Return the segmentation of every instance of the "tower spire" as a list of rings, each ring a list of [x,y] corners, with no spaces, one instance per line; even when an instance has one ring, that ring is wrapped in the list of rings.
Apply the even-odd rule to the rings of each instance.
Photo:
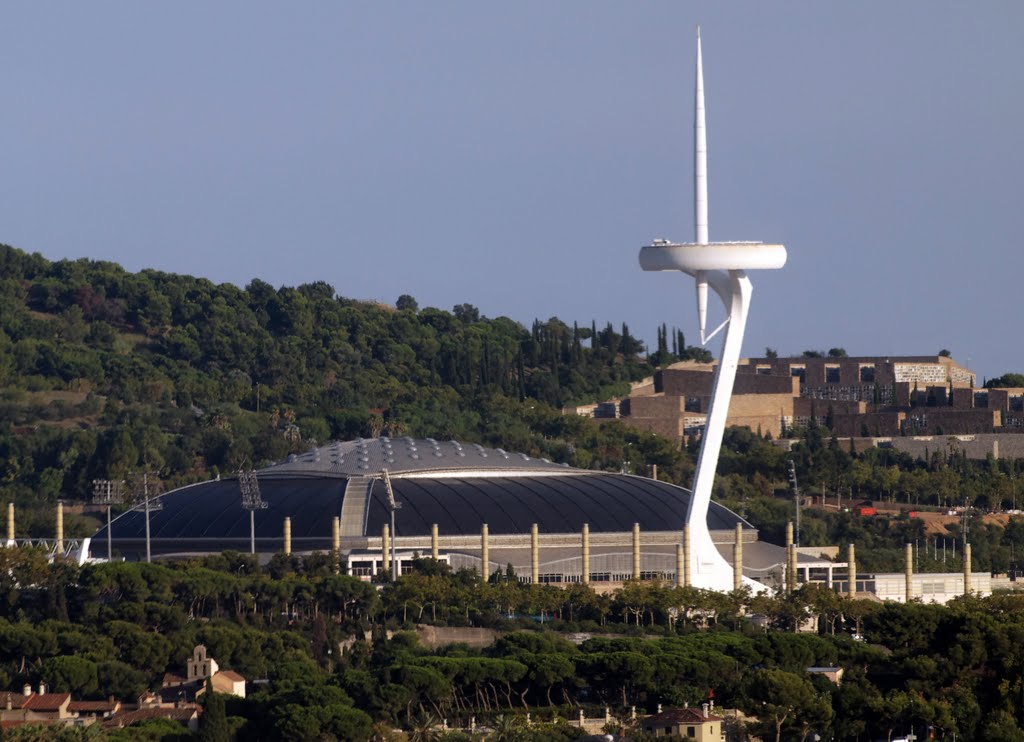
[[[701,245],[707,244],[709,240],[708,231],[707,153],[704,94],[700,26],[697,30],[694,136],[694,209],[695,243]],[[707,297],[708,285],[703,270],[696,273],[697,310],[701,344],[706,343],[707,305]]]
[[[708,233],[707,149],[705,119],[705,108],[700,29],[698,25],[697,34],[694,135],[694,148],[695,244],[707,244],[709,240]]]

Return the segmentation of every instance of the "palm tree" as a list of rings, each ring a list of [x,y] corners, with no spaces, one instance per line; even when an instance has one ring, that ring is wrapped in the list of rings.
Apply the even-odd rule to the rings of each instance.
[[[496,716],[492,723],[493,730],[487,738],[488,742],[516,742],[523,738],[524,724],[523,717],[512,714],[504,714]]]
[[[407,733],[408,742],[435,742],[440,739],[440,734],[436,728],[438,725],[438,720],[431,715],[427,715],[426,717],[422,718],[410,727]]]

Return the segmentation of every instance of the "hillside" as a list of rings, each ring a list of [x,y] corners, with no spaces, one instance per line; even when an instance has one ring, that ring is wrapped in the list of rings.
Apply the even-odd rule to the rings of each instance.
[[[459,304],[450,311],[418,307],[412,296],[400,296],[394,307],[339,297],[325,281],[279,288],[255,279],[244,288],[150,270],[132,274],[114,263],[86,260],[56,262],[0,244],[0,496],[26,503],[87,498],[94,479],[122,479],[132,471],[155,470],[172,485],[279,459],[326,440],[385,434],[479,441],[586,467],[619,468],[627,457],[638,470],[653,462],[675,477],[684,476],[685,457],[662,440],[558,413],[559,406],[618,395],[654,370],[627,326],[579,327],[554,318],[525,327],[505,317],[485,318],[472,305]]]

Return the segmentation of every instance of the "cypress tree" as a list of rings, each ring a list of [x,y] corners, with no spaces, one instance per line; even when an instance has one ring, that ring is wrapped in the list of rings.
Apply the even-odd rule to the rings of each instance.
[[[520,403],[526,399],[525,375],[524,360],[522,350],[521,347],[517,359],[518,394]]]
[[[203,714],[199,721],[198,736],[202,742],[229,742],[230,738],[225,706],[224,698],[213,691],[212,683],[208,678],[206,688]]]

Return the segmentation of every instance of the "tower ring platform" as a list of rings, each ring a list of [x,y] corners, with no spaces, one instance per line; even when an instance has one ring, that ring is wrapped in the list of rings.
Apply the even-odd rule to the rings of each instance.
[[[784,245],[742,241],[738,242],[718,242],[702,244],[692,243],[657,243],[642,248],[640,254],[640,265],[644,271],[658,271],[677,270],[692,274],[699,271],[780,269],[785,265],[787,254]]]

